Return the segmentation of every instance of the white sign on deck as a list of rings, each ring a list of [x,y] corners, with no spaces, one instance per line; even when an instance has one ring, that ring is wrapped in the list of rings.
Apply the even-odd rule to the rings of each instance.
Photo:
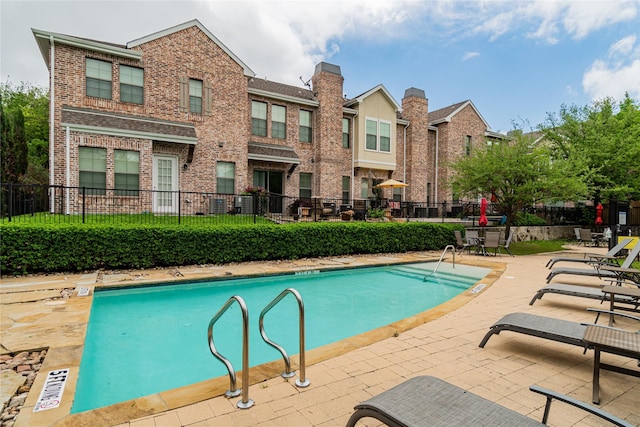
[[[36,412],[55,408],[59,407],[69,373],[69,369],[62,369],[60,370],[50,371],[47,376],[39,397],[33,411]]]

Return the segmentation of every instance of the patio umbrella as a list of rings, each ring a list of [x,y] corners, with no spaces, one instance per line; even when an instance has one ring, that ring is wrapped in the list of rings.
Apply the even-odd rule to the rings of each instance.
[[[598,203],[597,207],[596,205],[596,215],[595,224],[597,225],[601,225],[603,222],[602,218],[603,206],[601,203]]]
[[[393,179],[389,179],[375,186],[375,188],[397,188],[406,187],[409,185],[407,184]]]
[[[487,226],[488,222],[486,215],[487,204],[487,200],[483,197],[480,204],[480,217],[478,223],[478,225],[482,227]]]

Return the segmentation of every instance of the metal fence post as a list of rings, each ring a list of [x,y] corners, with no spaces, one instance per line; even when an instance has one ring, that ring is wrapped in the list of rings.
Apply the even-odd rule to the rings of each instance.
[[[178,190],[178,224],[182,223],[181,222],[181,190]]]
[[[82,221],[83,225],[85,223],[86,205],[86,187],[83,186],[82,189],[82,197],[83,195],[82,202]]]
[[[9,187],[8,198],[7,203],[8,201],[8,217],[10,223],[12,219],[13,207],[13,183],[9,183]]]

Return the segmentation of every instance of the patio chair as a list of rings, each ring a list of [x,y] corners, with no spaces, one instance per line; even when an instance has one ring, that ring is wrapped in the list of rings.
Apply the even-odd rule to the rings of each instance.
[[[640,252],[640,244],[636,244],[629,252],[622,264],[618,267],[607,266],[605,263],[594,263],[592,268],[588,269],[570,268],[553,268],[547,277],[547,284],[556,276],[562,274],[569,274],[587,276],[598,277],[615,281],[619,281],[623,276],[637,283],[640,283],[640,270],[630,268],[633,262]],[[636,281],[632,278],[637,276],[639,281]]]
[[[633,240],[625,238],[619,244],[615,246],[605,254],[585,253],[583,258],[571,257],[552,257],[545,266],[551,269],[556,262],[571,262],[594,263],[604,263],[614,265],[619,265],[618,261],[619,259],[617,254],[623,250],[626,245]]]
[[[574,230],[575,236],[578,244],[579,246],[582,242],[580,231],[580,228],[574,228]]]
[[[470,248],[472,245],[463,241],[463,239],[459,230],[454,230],[454,234],[456,238],[456,250],[460,253],[462,253],[466,248],[467,252],[470,252]]]
[[[492,325],[478,346],[483,348],[491,337],[498,334],[503,331],[519,332],[523,334],[581,347],[586,351],[590,346],[583,338],[589,324],[574,322],[527,313],[515,312],[506,315]],[[605,313],[640,321],[639,317],[619,312],[612,312],[607,310],[591,309],[587,310],[600,314]],[[610,353],[623,356],[634,357],[627,352],[612,346],[606,350]]]
[[[496,257],[500,244],[500,232],[488,231],[485,234],[485,239],[481,246],[483,254],[487,256],[487,249],[493,249],[494,255]]]
[[[595,238],[592,234],[590,229],[586,229],[582,228],[580,230],[581,241],[586,247],[588,242],[591,246],[599,246],[599,240]]]
[[[601,302],[610,301],[607,294],[603,293],[600,286],[585,286],[569,284],[558,284],[554,283],[538,290],[528,305],[532,305],[546,294],[555,294],[571,296],[581,298],[600,300]],[[629,310],[637,310],[640,306],[640,300],[632,297],[617,295],[614,299],[614,304],[623,304],[630,305]]]
[[[526,416],[435,377],[429,376],[418,376],[410,379],[370,399],[355,406],[355,411],[347,422],[346,427],[354,427],[361,418],[371,417],[391,427],[424,426],[436,427],[445,426],[537,426],[546,425],[553,399],[561,401],[595,415],[617,426],[630,426],[633,425],[600,409],[575,399],[535,385],[530,386],[530,391],[546,396],[545,408],[541,423]]]
[[[502,254],[501,253],[501,248],[505,250],[512,258],[514,256],[513,255],[510,251],[509,247],[513,240],[514,234],[514,233],[513,229],[510,229],[509,235],[507,239],[505,241],[501,241],[499,246],[498,249],[498,253]]]
[[[465,240],[466,242],[469,246],[469,248],[474,247],[478,250],[479,240],[479,234],[477,230],[465,230]]]

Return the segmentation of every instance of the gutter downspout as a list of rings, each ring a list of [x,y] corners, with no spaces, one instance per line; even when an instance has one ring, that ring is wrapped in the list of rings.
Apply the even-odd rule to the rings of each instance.
[[[55,63],[55,59],[54,40],[52,34],[50,37],[50,56],[49,60],[50,72],[50,92],[49,94],[50,98],[49,107],[49,124],[50,128],[49,135],[49,180],[50,186],[55,185],[54,174],[55,176],[54,165],[55,165],[54,158],[54,141],[55,135],[54,118],[55,92],[54,85]],[[50,194],[50,213],[55,213],[55,196],[53,190]]]
[[[439,166],[439,129],[436,125],[436,136],[435,159],[435,176],[434,183],[435,191],[434,202],[437,207],[438,201],[438,196],[439,190],[438,186]]]
[[[69,189],[70,185],[70,128],[67,124],[65,134],[65,161],[66,165],[65,170],[65,184]],[[67,189],[66,194],[66,207],[65,212],[68,216],[70,213],[70,193]]]
[[[403,183],[407,183],[406,177],[407,173],[406,171],[407,165],[407,130],[410,125],[410,122],[408,125],[404,127],[403,134],[403,152],[404,150],[403,157]],[[406,201],[406,187],[403,187],[402,192],[402,200]]]
[[[354,190],[355,186],[355,122],[357,117],[359,113],[357,111],[353,117],[352,124],[353,129],[351,137],[352,160],[351,175],[351,187],[350,192],[352,202],[355,198]],[[353,210],[353,203],[352,208]]]

